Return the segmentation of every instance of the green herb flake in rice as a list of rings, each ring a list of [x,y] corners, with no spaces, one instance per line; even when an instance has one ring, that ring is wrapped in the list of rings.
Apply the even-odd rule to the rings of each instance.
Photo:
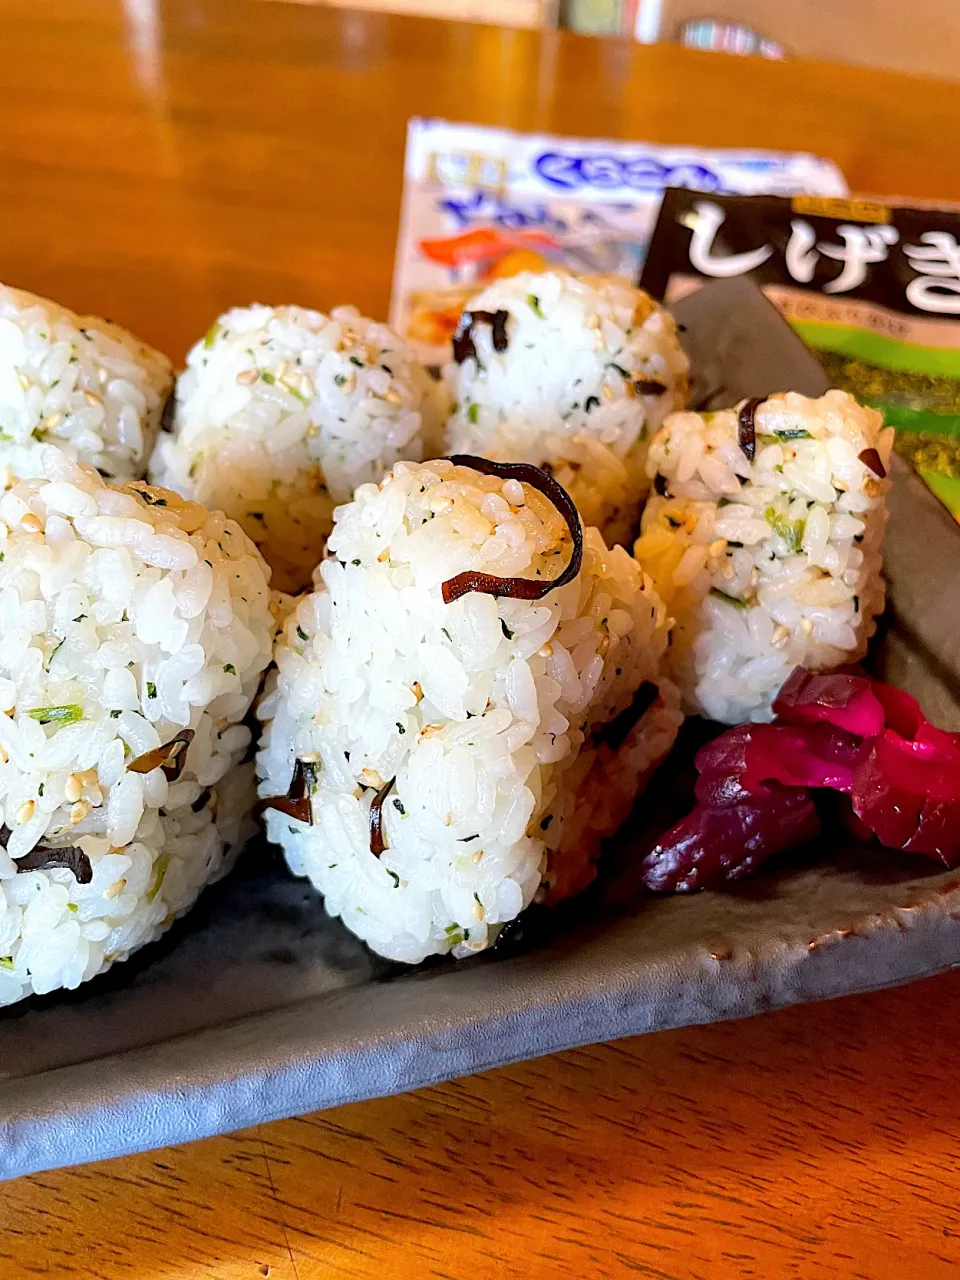
[[[83,719],[83,710],[78,704],[32,708],[25,713],[42,725],[55,724],[60,727],[78,722]]]
[[[764,517],[775,533],[786,543],[789,550],[795,552],[801,550],[806,521],[802,519],[791,520],[777,513],[775,507],[769,506],[764,510]]]

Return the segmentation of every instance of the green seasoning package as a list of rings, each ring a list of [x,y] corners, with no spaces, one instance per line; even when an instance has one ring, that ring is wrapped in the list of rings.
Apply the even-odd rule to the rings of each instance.
[[[887,422],[897,427],[897,450],[914,465],[945,504],[960,517],[960,211],[898,207],[871,201],[811,197],[721,196],[670,188],[665,195],[639,284],[656,298],[673,301],[713,278],[750,275],[820,357],[833,383],[883,411]]]

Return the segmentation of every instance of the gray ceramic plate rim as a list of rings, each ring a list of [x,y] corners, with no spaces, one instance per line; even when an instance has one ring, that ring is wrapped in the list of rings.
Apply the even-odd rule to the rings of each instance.
[[[0,1173],[5,1177],[214,1135],[280,1118],[403,1091],[589,1043],[706,1022],[741,1018],[794,1004],[895,986],[960,964],[960,882],[949,874],[904,887],[902,902],[851,929],[843,920],[820,935],[778,940],[765,956],[763,943],[725,925],[719,945],[705,934],[700,948],[650,954],[631,919],[603,922],[548,947],[497,963],[497,1007],[489,1008],[489,965],[460,970],[453,985],[411,975],[402,1005],[398,1005],[392,981],[347,991],[129,1052],[45,1073],[33,1079],[25,1095],[14,1084],[0,1089]]]

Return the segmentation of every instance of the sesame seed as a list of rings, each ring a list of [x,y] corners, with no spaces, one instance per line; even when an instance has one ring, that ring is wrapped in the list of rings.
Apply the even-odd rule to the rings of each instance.
[[[802,618],[800,621],[799,626],[802,633],[808,636],[812,633],[813,627],[812,621],[808,618]]]
[[[771,639],[771,644],[775,647],[780,647],[785,643],[789,636],[789,631],[785,626],[779,625],[773,631]]]
[[[31,820],[34,815],[36,806],[34,800],[30,799],[22,803],[15,812],[14,817],[16,824],[23,824]]]
[[[84,391],[84,397],[89,405],[93,407],[102,407],[102,399],[94,393],[89,391]]]
[[[88,801],[81,799],[71,806],[69,813],[69,820],[71,825],[76,825],[84,820],[89,814],[92,807]]]
[[[32,512],[28,512],[21,518],[21,527],[28,532],[38,533],[43,531],[44,526],[41,520]]]
[[[18,380],[20,385],[23,390],[29,390],[32,385],[31,379],[26,375],[21,372],[18,376]]]
[[[46,431],[52,431],[59,427],[63,421],[65,416],[63,412],[58,411],[47,416],[44,421],[43,428]]]
[[[484,918],[484,910],[481,904],[475,901],[473,908],[473,915],[475,919],[479,921]]]
[[[399,406],[402,402],[401,396],[399,394],[395,389],[391,388],[384,394],[383,399],[392,405]]]
[[[0,764],[6,764],[9,760],[9,755],[4,748],[0,745]]]
[[[242,371],[236,375],[236,382],[241,385],[248,386],[253,384],[258,380],[259,374],[258,370],[249,369]]]
[[[544,658],[548,658],[553,655],[554,649],[551,643],[547,642],[538,650],[538,656]]]
[[[722,538],[718,538],[711,543],[708,548],[708,554],[715,558],[720,556],[724,553],[726,546],[726,540]]]
[[[126,886],[126,878],[120,878],[108,887],[103,894],[104,898],[110,900],[117,898]]]
[[[64,789],[64,794],[66,801],[72,803],[80,800],[83,790],[83,782],[76,773],[71,773],[68,777]]]

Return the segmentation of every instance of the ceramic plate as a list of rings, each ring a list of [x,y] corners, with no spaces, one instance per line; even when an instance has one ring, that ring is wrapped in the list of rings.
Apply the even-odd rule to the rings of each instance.
[[[500,949],[460,965],[446,960],[409,971],[378,960],[324,911],[307,885],[288,876],[266,846],[250,848],[234,875],[206,893],[194,911],[161,942],[81,989],[29,1001],[0,1014],[0,1174],[7,1176],[190,1140],[265,1121],[415,1087],[588,1042],[721,1019],[913,980],[960,963],[960,874],[939,872],[931,863],[825,841],[732,892],[655,899],[638,894],[631,869],[647,831],[671,821],[671,808],[681,804],[689,744],[675,753],[661,782],[613,844],[595,890],[552,916],[530,914]],[[938,724],[960,729],[960,543],[954,523],[919,480],[897,468],[886,556],[892,605],[871,659],[877,671],[914,692]],[[676,307],[695,366],[697,402],[711,408],[788,387],[818,395],[827,386],[821,368],[760,294],[743,280],[709,286]]]

